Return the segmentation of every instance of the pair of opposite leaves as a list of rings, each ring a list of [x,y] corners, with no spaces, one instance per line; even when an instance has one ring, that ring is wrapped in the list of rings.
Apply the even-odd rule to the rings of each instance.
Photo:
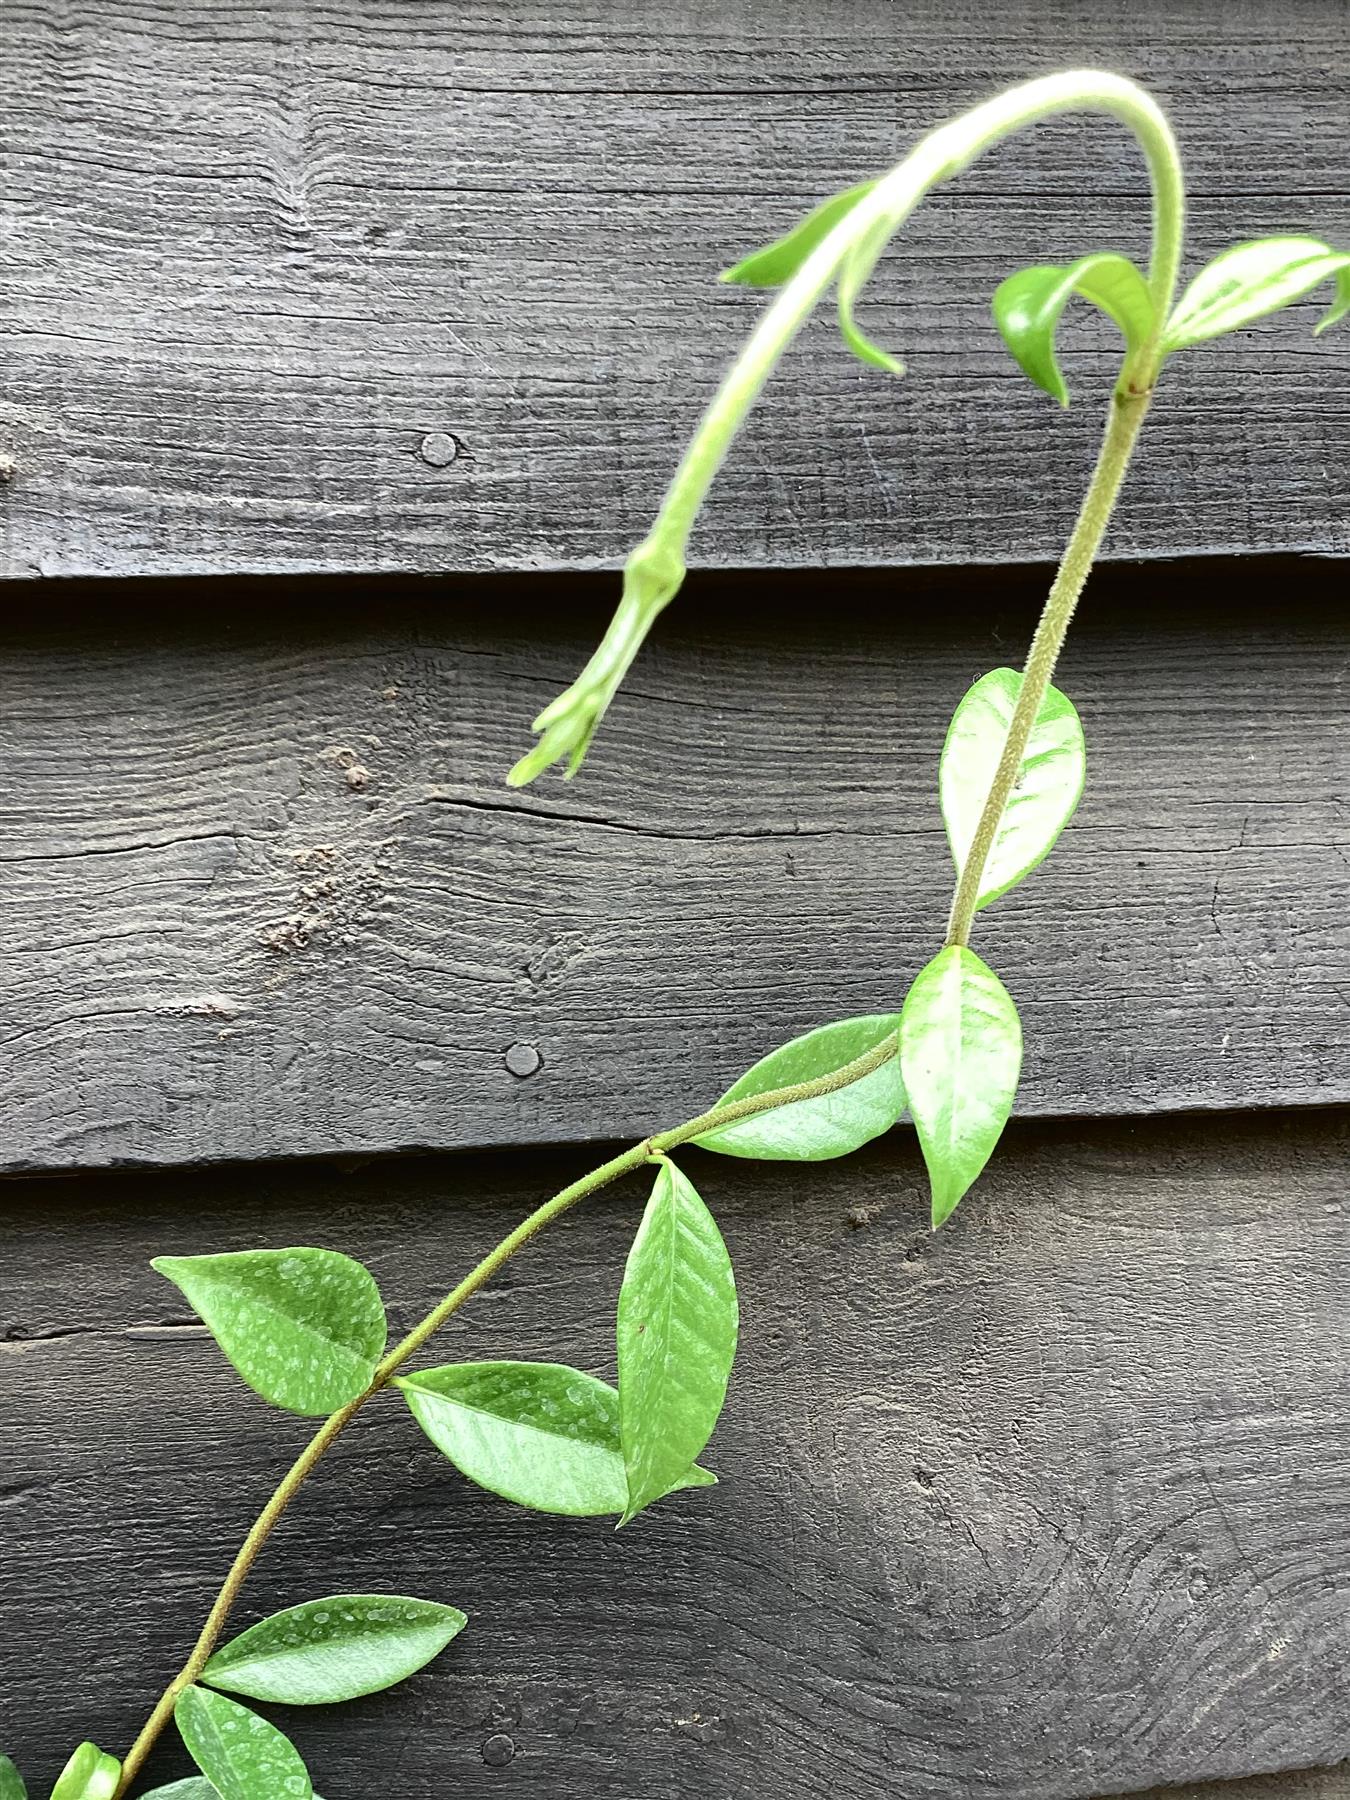
[[[785,1106],[697,1139],[704,1147],[730,1154],[788,1160],[822,1160],[846,1154],[892,1127],[907,1109],[913,1117],[930,1178],[934,1228],[946,1220],[983,1169],[1009,1116],[1020,1072],[1021,1030],[1015,1006],[997,975],[967,947],[948,946],[915,978],[899,1015],[872,1015],[823,1027],[774,1052],[741,1078],[724,1098],[732,1100],[819,1078],[898,1034],[898,1056],[870,1075],[823,1098]],[[1018,776],[982,874],[976,907],[983,908],[1014,887],[1044,860],[1078,804],[1086,772],[1082,726],[1069,699],[1051,686],[1031,732]],[[1000,668],[975,683],[956,708],[940,759],[939,786],[942,812],[958,877],[963,868],[1004,746],[1022,681],[1018,672]]]
[[[675,1165],[663,1159],[625,1266],[616,1312],[617,1389],[591,1375],[562,1365],[525,1363],[468,1364],[402,1377],[398,1383],[423,1430],[461,1473],[481,1487],[534,1510],[577,1516],[617,1515],[620,1526],[669,1493],[714,1483],[715,1477],[696,1463],[712,1435],[723,1406],[738,1341],[739,1311],[731,1262],[716,1222],[692,1183]]]
[[[658,1389],[673,1330],[652,1323],[677,1317],[680,1289],[717,1295],[722,1318],[694,1324],[721,1335],[711,1366],[728,1365],[735,1338],[734,1286],[720,1233],[689,1180],[664,1162],[628,1261],[619,1310],[620,1390],[552,1364],[462,1363],[401,1378],[399,1383],[424,1429],[469,1477],[517,1499],[516,1484],[490,1466],[502,1447],[470,1432],[467,1418],[504,1418],[503,1396],[511,1394],[519,1425],[584,1446],[596,1473],[589,1494],[553,1495],[548,1510],[632,1513],[689,1472],[702,1446],[688,1433],[670,1435],[689,1452],[653,1454],[641,1426],[646,1399],[625,1424],[625,1405]],[[992,1150],[989,1123],[1010,1106],[1021,1056],[1016,1013],[996,977],[971,952],[948,949],[917,978],[902,1013],[841,1021],[785,1045],[754,1066],[723,1097],[727,1103],[828,1075],[900,1031],[901,1055],[866,1077],[826,1096],[769,1111],[707,1133],[697,1141],[706,1149],[742,1157],[817,1161],[845,1154],[890,1128],[909,1103],[933,1174],[935,1214],[948,1214]],[[158,1260],[155,1266],[181,1287],[245,1380],[270,1402],[307,1416],[328,1416],[370,1387],[388,1338],[385,1311],[375,1280],[362,1266],[329,1250],[297,1250]],[[1052,688],[1033,728],[1021,771],[985,868],[977,904],[986,906],[1030,872],[1048,852],[1078,802],[1084,775],[1083,734],[1071,702]],[[1001,669],[978,681],[956,709],[939,766],[942,809],[958,872],[964,862],[1006,735],[1022,679]]]
[[[737,1337],[736,1297],[725,1246],[700,1197],[674,1166],[663,1161],[625,1273],[618,1318],[620,1393],[580,1371],[549,1364],[477,1363],[424,1372],[400,1380],[412,1410],[433,1441],[473,1480],[527,1506],[568,1513],[619,1512],[623,1520],[666,1492],[714,1481],[694,1464],[721,1411]],[[157,1791],[160,1800],[310,1800],[313,1790],[302,1758],[282,1732],[218,1689],[285,1704],[334,1703],[392,1686],[438,1654],[466,1623],[458,1609],[402,1596],[332,1596],[265,1619],[217,1652],[174,1707],[179,1733],[206,1780]],[[299,1249],[159,1260],[156,1266],[182,1288],[245,1380],[270,1401],[302,1414],[330,1413],[369,1390],[388,1334],[383,1305],[369,1270],[334,1251]],[[109,1800],[121,1776],[116,1760],[89,1743],[80,1747],[58,1784],[52,1800]],[[12,1766],[0,1760],[0,1800],[24,1800],[25,1790]]]
[[[1240,329],[1303,297],[1330,279],[1336,284],[1333,300],[1314,331],[1319,334],[1350,313],[1350,254],[1309,235],[1280,235],[1239,244],[1220,254],[1194,278],[1176,304],[1160,335],[1162,356]],[[1134,263],[1118,253],[1101,251],[1066,265],[1036,265],[1002,281],[993,298],[994,319],[1012,355],[1030,379],[1065,406],[1069,393],[1055,354],[1055,334],[1066,304],[1075,295],[1091,303],[1115,322],[1132,353],[1151,339],[1157,320],[1145,277]],[[789,233],[723,272],[722,281],[759,288],[775,288],[790,280],[812,252],[877,184],[868,180],[826,200]],[[844,340],[861,360],[899,375],[905,365],[871,341],[856,324],[853,311],[861,283],[873,264],[870,236],[846,255],[839,279],[839,319]]]
[[[695,1463],[720,1414],[738,1333],[734,1281],[720,1233],[690,1181],[664,1160],[628,1262],[617,1314],[620,1390],[560,1364],[494,1363],[453,1365],[399,1379],[411,1409],[432,1441],[472,1480],[521,1504],[563,1513],[619,1513],[622,1521],[664,1494],[715,1479]],[[786,1045],[749,1070],[723,1099],[728,1102],[831,1074],[899,1031],[900,1056],[833,1094],[735,1122],[698,1140],[709,1150],[753,1158],[821,1160],[847,1153],[893,1126],[909,1100],[933,1179],[935,1222],[941,1223],[984,1165],[1009,1111],[1021,1054],[1016,1012],[996,976],[966,949],[948,949],[917,978],[901,1014],[840,1021]],[[181,1736],[204,1775],[157,1791],[157,1800],[312,1800],[312,1784],[298,1751],[278,1729],[217,1689],[293,1704],[337,1702],[395,1684],[437,1655],[466,1623],[456,1608],[395,1596],[334,1596],[265,1619],[217,1652],[174,1711]],[[159,1260],[156,1266],[182,1288],[245,1380],[271,1402],[310,1416],[331,1414],[369,1389],[388,1338],[383,1303],[370,1271],[334,1251],[309,1249]],[[1081,731],[1071,703],[1052,689],[1042,708],[981,884],[980,907],[1007,891],[1044,857],[1077,803],[1085,767]],[[958,871],[970,844],[1021,683],[1016,672],[1000,669],[976,684],[957,709],[943,753],[940,782],[944,815]],[[86,1743],[59,1780],[52,1800],[109,1800],[121,1778],[117,1760]],[[12,1764],[0,1758],[0,1800],[27,1800]]]
[[[523,1505],[567,1514],[619,1513],[621,1523],[669,1492],[714,1481],[696,1462],[720,1415],[736,1347],[738,1312],[730,1261],[715,1223],[693,1185],[664,1158],[628,1260],[617,1311],[619,1390],[580,1371],[553,1364],[477,1363],[450,1366],[398,1378],[411,1410],[433,1442],[472,1480]],[[427,1663],[464,1627],[456,1608],[399,1596],[333,1596],[263,1620],[215,1653],[175,1706],[175,1723],[204,1780],[157,1791],[159,1800],[312,1800],[312,1784],[300,1754],[282,1732],[222,1691],[288,1704],[336,1703],[391,1686]],[[264,1398],[298,1413],[331,1415],[376,1384],[388,1330],[382,1300],[369,1270],[337,1252],[310,1248],[156,1260],[156,1267],[181,1287],[239,1372]],[[117,1761],[90,1743],[79,1747],[52,1800],[109,1800],[121,1776]],[[11,1765],[0,1763],[0,1800],[24,1800],[24,1789]]]
[[[949,945],[916,979],[900,1015],[848,1022],[854,1056],[897,1029],[899,1061],[812,1108],[828,1120],[817,1155],[841,1155],[892,1123],[908,1104],[931,1176],[933,1225],[941,1225],[979,1175],[1007,1121],[1020,1072],[1021,1032],[1014,1003],[994,972],[967,948]],[[1280,236],[1239,245],[1217,257],[1191,281],[1158,335],[1161,356],[1239,329],[1334,280],[1336,292],[1318,333],[1350,313],[1350,254],[1308,236]],[[1004,280],[993,297],[994,320],[1018,363],[1036,384],[1066,405],[1069,395],[1054,351],[1062,311],[1074,294],[1088,300],[1114,320],[1132,354],[1147,346],[1159,324],[1146,280],[1134,264],[1116,253],[1098,253],[1066,266],[1031,267]],[[981,882],[981,908],[1020,880],[1047,854],[1081,795],[1085,759],[1081,728],[1068,698],[1049,689]],[[1004,741],[1021,680],[1014,672],[1000,669],[975,685],[956,713],[942,758],[942,805],[958,873],[964,863]],[[827,200],[790,233],[725,272],[723,280],[756,287],[781,286],[876,185],[867,181]],[[844,255],[838,282],[840,325],[847,343],[862,360],[902,374],[904,366],[870,341],[855,323],[853,308],[882,234],[876,226]],[[828,1071],[838,1025],[775,1053],[733,1089],[731,1095],[783,1085],[787,1061],[799,1081]],[[804,1155],[789,1142],[795,1107],[730,1130],[708,1146],[747,1155]],[[760,1147],[740,1150],[736,1137]]]
[[[696,1465],[721,1412],[737,1341],[738,1309],[730,1260],[716,1223],[691,1182],[664,1158],[626,1264],[617,1310],[618,1389],[580,1370],[553,1363],[502,1361],[458,1363],[393,1377],[418,1423],[438,1449],[471,1481],[520,1505],[573,1516],[618,1515],[621,1524],[667,1493],[715,1480]],[[387,1338],[386,1312],[373,1276],[359,1262],[328,1249],[296,1249],[157,1259],[154,1266],[180,1287],[243,1379],[268,1402],[305,1416],[328,1417],[377,1386]]]
[[[720,1414],[737,1338],[736,1300],[729,1260],[714,1221],[686,1176],[664,1161],[626,1267],[618,1314],[620,1390],[559,1364],[457,1364],[399,1379],[411,1409],[434,1443],[472,1480],[522,1504],[567,1513],[618,1512],[622,1521],[666,1493],[715,1479],[695,1464]],[[749,1158],[821,1160],[847,1153],[893,1126],[909,1102],[932,1177],[935,1223],[946,1217],[987,1160],[1010,1108],[1020,1060],[1018,1017],[998,978],[969,950],[948,948],[915,981],[901,1014],[840,1021],[782,1047],[747,1072],[723,1098],[728,1102],[829,1075],[899,1032],[900,1054],[872,1074],[833,1093],[730,1124],[699,1139],[706,1149]],[[299,1754],[281,1732],[216,1688],[295,1704],[338,1701],[394,1684],[432,1658],[465,1624],[456,1608],[391,1596],[336,1596],[267,1619],[218,1652],[175,1708],[180,1734],[206,1777],[159,1790],[159,1800],[311,1799],[312,1787]],[[335,1252],[310,1249],[160,1260],[155,1265],[183,1289],[245,1379],[270,1401],[308,1415],[327,1415],[366,1392],[388,1337],[383,1302],[368,1270]],[[977,904],[985,906],[1025,876],[1048,852],[1082,793],[1084,758],[1081,729],[1071,704],[1052,688],[1043,706],[983,877]],[[1017,673],[999,669],[975,685],[957,710],[942,754],[942,809],[958,871],[970,844],[1020,687]],[[57,1783],[53,1800],[108,1800],[121,1776],[116,1760],[87,1743]],[[0,1759],[0,1800],[26,1800],[12,1766]]]

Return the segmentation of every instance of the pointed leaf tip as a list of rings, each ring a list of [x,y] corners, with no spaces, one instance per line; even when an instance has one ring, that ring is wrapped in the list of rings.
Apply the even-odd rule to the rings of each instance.
[[[1333,299],[1326,312],[1314,328],[1314,337],[1318,336],[1337,323],[1350,312],[1350,261],[1337,271],[1335,281],[1335,293]]]
[[[1153,321],[1153,306],[1145,279],[1133,262],[1115,253],[1095,253],[1066,266],[1044,265],[1029,267],[1006,278],[995,291],[992,304],[995,323],[1019,367],[1039,387],[1066,408],[1070,395],[1057,359],[1055,340],[1060,318],[1070,298],[1077,295],[1092,303],[1116,323],[1131,351],[1147,340]]]
[[[785,235],[742,259],[719,274],[720,282],[759,288],[775,288],[788,281],[829,233],[876,185],[875,181],[866,181],[834,195],[819,205]]]
[[[1331,278],[1337,285],[1332,303],[1315,330],[1324,330],[1350,312],[1350,255],[1317,238],[1293,235],[1271,237],[1239,244],[1220,254],[1193,279],[1179,300],[1167,324],[1162,347],[1168,352],[1235,331],[1303,297]]]
[[[188,1257],[155,1257],[151,1266],[180,1288],[244,1381],[267,1402],[303,1416],[328,1416],[363,1393],[373,1378],[388,1335],[384,1309],[373,1277],[361,1264],[337,1252],[312,1247]]]
[[[621,1525],[669,1491],[674,1480],[693,1464],[711,1437],[724,1402],[738,1338],[738,1304],[730,1259],[716,1222],[692,1183],[674,1164],[663,1160],[627,1261],[616,1314],[621,1436],[627,1495]]]
[[[901,1019],[901,1053],[909,1102],[930,1179],[934,1230],[944,1223],[984,1169],[1010,1114],[1020,1072],[1022,1045],[1021,1027],[1014,1003],[994,971],[965,946],[947,946],[917,977],[906,999]]]
[[[0,1800],[28,1800],[26,1785],[14,1763],[6,1756],[0,1754]]]
[[[864,363],[901,378],[906,373],[903,361],[884,350],[862,331],[856,321],[856,303],[888,240],[895,222],[883,215],[847,253],[840,268],[837,293],[838,325],[849,349]]]
[[[898,378],[903,378],[906,373],[906,364],[902,359],[886,351],[866,334],[857,324],[852,303],[841,296],[839,307],[839,327],[846,344],[858,360],[869,366],[877,368]]]
[[[590,1375],[565,1365],[519,1362],[485,1362],[449,1365],[396,1379],[411,1411],[430,1440],[467,1479],[509,1501],[539,1511],[578,1517],[623,1514],[629,1505],[616,1389]],[[692,1467],[671,1484],[671,1491],[711,1484],[707,1471]]]
[[[337,1595],[304,1603],[276,1614],[243,1632],[211,1657],[200,1677],[201,1683],[255,1700],[294,1705],[334,1704],[375,1693],[409,1678],[445,1649],[468,1622],[456,1607],[397,1595]]]

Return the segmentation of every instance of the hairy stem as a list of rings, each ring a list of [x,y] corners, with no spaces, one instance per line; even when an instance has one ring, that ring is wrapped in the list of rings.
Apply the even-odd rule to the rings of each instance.
[[[532,723],[541,740],[508,774],[510,785],[524,785],[555,761],[567,760],[569,775],[579,766],[598,724],[659,612],[674,598],[684,577],[684,553],[690,531],[730,445],[777,363],[829,288],[838,280],[851,301],[891,239],[931,189],[968,168],[989,148],[1038,121],[1070,112],[1100,112],[1122,121],[1135,135],[1146,157],[1152,186],[1153,243],[1147,281],[1155,312],[1154,333],[1141,350],[1140,364],[1153,370],[1181,261],[1184,194],[1179,155],[1166,117],[1145,90],[1127,79],[1097,69],[1070,70],[1020,84],[928,133],[818,244],[764,313],[709,405],[675,472],[651,531],[626,561],[623,597],[602,643],[576,681]]]
[[[587,1173],[544,1203],[511,1232],[385,1356],[367,1390],[326,1419],[284,1476],[242,1543],[186,1662],[163,1693],[124,1760],[115,1800],[127,1794],[154,1744],[171,1719],[178,1696],[202,1674],[257,1557],[300,1487],[359,1411],[390,1382],[396,1373],[511,1257],[555,1219],[588,1196],[663,1154],[708,1132],[784,1106],[826,1096],[868,1076],[896,1057],[899,1043],[893,1034],[872,1050],[826,1076],[715,1107],[678,1126],[645,1139]]]
[[[1166,119],[1148,94],[1125,78],[1085,69],[1047,77],[1019,85],[930,132],[822,241],[763,317],[711,403],[672,480],[652,534],[686,540],[731,441],[779,358],[837,275],[848,252],[865,247],[870,266],[928,192],[973,164],[986,150],[1029,125],[1071,111],[1097,111],[1116,117],[1133,130],[1146,156],[1152,181],[1154,238],[1148,281],[1158,316],[1159,338],[1180,267],[1183,191],[1178,154]]]
[[[987,862],[996,840],[1006,807],[1018,779],[1030,735],[1045,698],[1067,631],[1111,517],[1149,401],[1149,392],[1132,393],[1122,385],[1114,395],[1099,456],[1072,533],[1033,638],[1018,698],[996,770],[958,879],[948,920],[947,945],[967,945]]]

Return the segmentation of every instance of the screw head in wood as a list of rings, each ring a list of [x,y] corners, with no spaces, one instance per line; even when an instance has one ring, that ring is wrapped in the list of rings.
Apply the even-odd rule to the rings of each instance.
[[[457,459],[461,447],[458,441],[451,433],[436,431],[427,434],[422,438],[418,453],[423,462],[434,468],[442,468],[450,465]]]

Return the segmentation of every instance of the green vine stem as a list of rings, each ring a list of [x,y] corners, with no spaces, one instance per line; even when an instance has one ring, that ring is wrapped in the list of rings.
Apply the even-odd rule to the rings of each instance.
[[[1062,645],[1113,511],[1150,398],[1149,389],[1134,392],[1121,385],[1114,395],[1098,460],[1073,531],[1034,634],[1017,699],[995,773],[955,887],[946,936],[947,945],[968,945],[985,868],[1022,766],[1022,760],[1056,666]]]
[[[1098,112],[1117,118],[1133,132],[1144,151],[1152,184],[1153,244],[1147,281],[1156,323],[1126,378],[1141,392],[1150,388],[1161,354],[1161,335],[1175,289],[1183,250],[1184,190],[1177,145],[1165,116],[1145,90],[1123,77],[1092,69],[1063,72],[1021,84],[932,131],[831,229],[769,306],[707,409],[676,471],[653,527],[626,562],[623,595],[603,641],[577,680],[533,721],[541,741],[510,770],[509,783],[524,786],[556,760],[566,759],[570,775],[578,769],[600,720],[660,611],[674,598],[685,575],[684,555],[690,531],[731,442],[777,363],[825,293],[848,266],[849,287],[857,289],[889,241],[931,189],[968,168],[984,151],[1031,124],[1072,111]]]
[[[825,1097],[875,1072],[898,1055],[898,1040],[893,1034],[876,1047],[826,1076],[716,1106],[683,1124],[642,1140],[589,1172],[545,1202],[491,1250],[460,1283],[385,1356],[367,1390],[326,1419],[281,1480],[240,1547],[187,1660],[165,1690],[125,1758],[114,1800],[126,1795],[160,1734],[172,1719],[178,1696],[202,1674],[254,1563],[300,1487],[357,1414],[390,1382],[401,1367],[522,1248],[559,1216],[600,1189],[706,1133],[784,1106]]]

